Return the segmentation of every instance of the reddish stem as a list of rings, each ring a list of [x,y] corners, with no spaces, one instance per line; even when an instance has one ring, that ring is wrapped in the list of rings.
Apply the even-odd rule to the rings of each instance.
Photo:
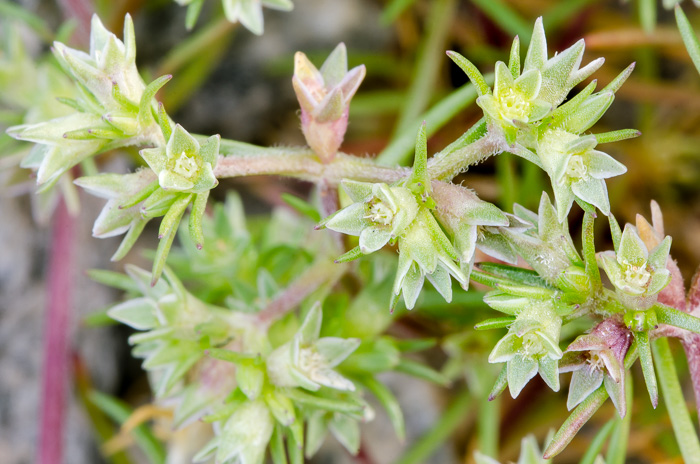
[[[62,460],[65,399],[68,382],[69,362],[68,338],[70,319],[73,260],[74,232],[74,218],[71,217],[63,200],[61,200],[55,212],[52,230],[49,268],[48,273],[48,304],[45,319],[40,431],[38,464],[61,464]]]

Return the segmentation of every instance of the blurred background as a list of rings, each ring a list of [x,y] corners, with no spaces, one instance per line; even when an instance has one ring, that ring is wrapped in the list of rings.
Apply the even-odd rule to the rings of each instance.
[[[526,48],[535,18],[543,15],[550,55],[584,37],[586,45],[585,63],[602,55],[607,63],[594,76],[601,88],[633,61],[636,69],[595,131],[637,128],[642,137],[602,147],[629,168],[626,175],[607,181],[613,212],[621,223],[633,221],[636,214],[650,215],[649,202],[656,199],[664,214],[667,234],[673,237],[672,252],[688,283],[700,259],[700,78],[684,47],[671,12],[650,1],[585,0],[296,0],[294,10],[288,13],[265,9],[265,35],[258,37],[224,19],[219,1],[208,0],[193,31],[185,30],[185,8],[170,0],[26,0],[0,3],[0,28],[18,27],[29,55],[43,60],[56,33],[65,32],[72,47],[85,48],[90,12],[97,11],[107,28],[120,35],[126,11],[135,18],[138,64],[146,80],[171,72],[175,78],[158,94],[171,116],[189,130],[262,145],[304,145],[291,81],[294,51],[304,51],[318,66],[339,41],[347,44],[350,67],[365,63],[368,75],[351,105],[349,129],[342,150],[362,157],[388,152],[396,164],[410,162],[411,145],[402,144],[400,135],[414,120],[467,83],[466,76],[445,56],[445,50],[456,50],[475,63],[483,73],[491,73],[496,60],[506,60],[512,39],[517,34]],[[33,182],[10,154],[9,142],[1,138],[0,153],[0,353],[0,461],[10,463],[35,463],[41,390],[42,346],[45,332],[46,276],[51,247],[52,201],[32,200]],[[79,193],[81,212],[73,228],[78,237],[73,256],[64,266],[75,282],[69,336],[73,370],[63,436],[65,463],[148,462],[138,450],[121,461],[102,457],[99,444],[117,432],[116,426],[86,403],[84,393],[93,387],[137,406],[149,400],[147,381],[126,345],[129,331],[93,317],[119,296],[87,278],[84,271],[93,268],[122,270],[123,264],[108,262],[119,241],[91,239],[90,230],[103,202]],[[362,454],[354,459],[332,443],[313,462],[384,463],[397,462],[471,462],[476,440],[475,398],[413,380],[385,378],[404,406],[408,429],[406,444],[397,442],[382,414],[364,430]],[[463,378],[472,391],[489,390],[493,374],[483,362],[495,339],[470,337],[468,328],[485,312],[478,293],[457,300],[471,316],[447,314],[438,302],[398,319],[393,330],[440,338],[452,332],[450,357],[437,347],[425,355],[436,368],[447,364],[458,386]],[[500,447],[502,461],[516,460],[522,436],[535,432],[541,445],[549,428],[558,428],[566,417],[566,388],[554,394],[540,381],[532,381],[515,402],[506,395],[500,401]],[[524,161],[505,153],[469,170],[459,178],[483,198],[510,212],[514,202],[535,209],[542,190],[551,190],[545,173]],[[629,463],[681,463],[663,403],[653,411],[638,382],[628,459]],[[263,214],[281,203],[280,193],[308,194],[309,186],[299,182],[250,178],[227,181],[211,195],[222,200],[227,187],[241,191],[247,212]],[[482,116],[479,107],[466,100],[429,140],[429,153],[434,153],[457,138]],[[608,401],[555,463],[577,462],[596,431],[615,414]],[[24,116],[15,85],[30,85],[29,93],[41,93],[29,81],[11,84],[0,79],[0,128]],[[101,172],[127,172],[139,165],[137,149],[98,157]],[[398,461],[410,446],[424,446],[420,461]],[[599,222],[599,249],[612,248],[604,220]],[[681,5],[700,31],[700,13],[688,0]],[[582,212],[575,206],[570,217],[572,234],[577,237]],[[137,246],[153,249],[156,233],[145,234]],[[147,265],[138,249],[127,260]],[[41,19],[21,18],[17,5]],[[687,381],[687,367],[679,355],[678,369]]]

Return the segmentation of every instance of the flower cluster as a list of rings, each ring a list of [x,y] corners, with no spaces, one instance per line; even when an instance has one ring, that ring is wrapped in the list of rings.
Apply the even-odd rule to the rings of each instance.
[[[605,214],[609,214],[610,208],[604,179],[623,174],[627,169],[608,155],[594,149],[597,144],[638,136],[639,132],[627,130],[595,135],[584,135],[602,116],[612,103],[614,95],[633,69],[633,64],[602,90],[594,93],[596,84],[592,82],[576,96],[563,103],[573,88],[592,75],[605,61],[600,57],[580,69],[585,46],[582,40],[549,59],[546,39],[541,17],[536,22],[533,34],[521,72],[519,41],[515,38],[508,66],[501,61],[496,64],[494,90],[490,89],[475,66],[456,52],[447,53],[467,74],[480,93],[476,103],[484,110],[491,131],[500,131],[513,152],[542,167],[551,178],[560,221],[564,221],[575,199],[596,206]]]

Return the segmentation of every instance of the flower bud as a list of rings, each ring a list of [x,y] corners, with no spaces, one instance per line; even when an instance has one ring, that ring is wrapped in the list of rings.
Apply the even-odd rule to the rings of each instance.
[[[309,145],[324,163],[332,160],[342,143],[347,127],[350,101],[354,95],[365,75],[364,64],[347,71],[347,54],[345,46],[342,42],[333,50],[319,71],[304,54],[298,51],[295,56],[295,69],[292,81],[301,109],[302,130]]]

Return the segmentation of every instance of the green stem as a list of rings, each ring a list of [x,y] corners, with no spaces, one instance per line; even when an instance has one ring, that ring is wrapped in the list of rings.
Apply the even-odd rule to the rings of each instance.
[[[498,456],[499,430],[500,424],[500,397],[489,401],[482,400],[479,405],[478,412],[478,435],[479,451],[483,454],[495,458]]]
[[[670,417],[675,436],[685,463],[690,464],[700,464],[700,442],[698,438],[698,434],[693,426],[681,388],[669,344],[667,338],[661,338],[652,342],[652,348],[658,371],[662,395]]]
[[[395,464],[414,464],[428,462],[428,458],[432,455],[434,451],[444,443],[460,424],[461,425],[468,415],[473,407],[473,400],[468,390],[464,390],[447,408],[434,426],[408,449]]]
[[[505,151],[507,148],[504,137],[499,134],[488,131],[484,136],[473,142],[452,151],[443,156],[431,158],[427,168],[431,179],[449,181],[461,173],[466,171],[469,166],[476,164],[495,154]]]

